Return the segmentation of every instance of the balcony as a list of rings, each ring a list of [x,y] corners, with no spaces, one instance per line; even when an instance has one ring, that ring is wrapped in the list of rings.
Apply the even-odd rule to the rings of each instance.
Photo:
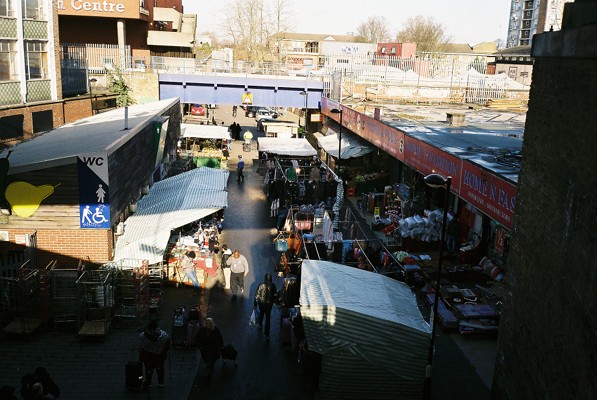
[[[147,44],[151,46],[184,47],[188,48],[192,48],[194,44],[194,35],[190,33],[179,32],[165,31],[148,31]]]

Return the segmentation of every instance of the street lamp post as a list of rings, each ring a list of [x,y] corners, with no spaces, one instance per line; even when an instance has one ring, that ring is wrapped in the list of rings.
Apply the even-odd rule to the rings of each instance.
[[[307,132],[307,123],[308,103],[308,90],[306,89],[305,91],[301,91],[300,94],[301,95],[305,97],[304,118],[304,125],[303,130],[304,128],[304,134],[308,133]]]
[[[339,151],[337,165],[336,171],[337,175],[340,175],[341,154],[342,134],[343,111],[344,110],[335,108],[330,110],[331,113],[340,115],[340,119],[339,121],[340,125],[339,130],[339,142],[338,149]]]
[[[89,89],[90,97],[91,109],[92,115],[94,115],[95,111],[93,99],[92,88],[92,84],[98,81],[97,80],[96,78],[92,78],[90,79],[89,80]]]
[[[439,174],[432,173],[424,177],[424,182],[430,187],[434,188],[445,187],[444,210],[443,220],[441,229],[438,265],[436,276],[434,300],[432,312],[430,317],[431,333],[431,338],[429,348],[424,385],[424,399],[429,400],[431,393],[431,374],[433,361],[436,326],[436,319],[440,294],[440,283],[442,272],[443,253],[446,230],[448,209],[448,203],[452,177],[449,176],[446,178]]]

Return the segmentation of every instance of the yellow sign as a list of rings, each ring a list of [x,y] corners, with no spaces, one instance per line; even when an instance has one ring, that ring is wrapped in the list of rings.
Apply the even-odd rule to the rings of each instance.
[[[380,215],[380,207],[375,207],[374,210],[374,215]]]
[[[253,97],[252,93],[248,92],[247,92],[243,94],[242,99],[242,104],[249,105],[251,105],[253,102]]]

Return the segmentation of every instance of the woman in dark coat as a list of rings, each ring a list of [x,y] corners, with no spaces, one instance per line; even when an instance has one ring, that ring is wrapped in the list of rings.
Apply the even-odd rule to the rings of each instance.
[[[210,382],[215,363],[220,357],[220,351],[223,346],[223,338],[221,332],[215,325],[215,323],[212,318],[207,318],[203,327],[199,331],[197,335],[197,341],[201,354],[201,358],[205,364],[202,376],[205,380],[206,385]]]

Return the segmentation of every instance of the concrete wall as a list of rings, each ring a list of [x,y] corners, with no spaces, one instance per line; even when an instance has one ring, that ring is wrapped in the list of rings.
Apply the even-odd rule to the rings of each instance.
[[[560,32],[548,32],[534,37],[532,54],[535,60],[523,149],[523,162],[519,182],[515,220],[508,262],[508,277],[509,297],[505,299],[500,329],[498,356],[495,369],[493,393],[495,399],[506,400],[540,399],[545,400],[576,399],[597,399],[597,316],[595,309],[597,302],[597,262],[595,256],[597,249],[597,177],[594,166],[595,161],[597,114],[597,49],[594,45],[597,37],[597,24],[592,26],[566,27]]]

